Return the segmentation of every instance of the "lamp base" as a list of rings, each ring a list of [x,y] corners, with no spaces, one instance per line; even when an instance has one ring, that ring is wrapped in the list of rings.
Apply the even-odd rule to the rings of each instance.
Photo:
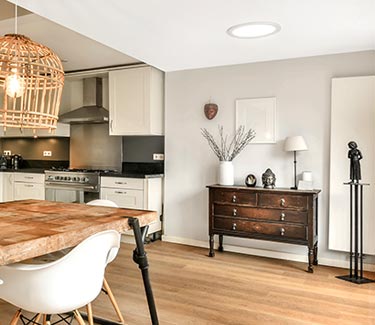
[[[298,189],[297,186],[294,186],[289,189],[297,190]]]

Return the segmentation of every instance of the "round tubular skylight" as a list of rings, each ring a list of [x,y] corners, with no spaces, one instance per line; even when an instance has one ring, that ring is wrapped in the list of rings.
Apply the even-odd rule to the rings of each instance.
[[[242,38],[247,39],[264,37],[269,36],[276,33],[280,31],[281,27],[279,24],[272,22],[249,22],[251,23],[246,23],[233,26],[228,29],[227,32],[230,36],[238,38]]]

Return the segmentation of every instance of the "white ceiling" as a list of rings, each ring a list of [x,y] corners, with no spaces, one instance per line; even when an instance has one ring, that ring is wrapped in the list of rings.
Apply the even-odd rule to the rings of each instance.
[[[104,66],[128,64],[138,62],[137,60],[69,29],[34,14],[29,14],[18,18],[18,33],[23,34],[38,42],[49,47],[54,50],[63,61],[64,70],[66,71],[95,68]],[[12,17],[6,19],[0,20],[0,36],[9,33],[14,33],[14,13],[13,4],[11,7],[3,5],[5,1],[0,0],[1,18]]]
[[[188,0],[66,0],[16,0],[19,4],[27,9],[110,47],[166,71],[170,71],[215,66],[347,52],[375,49],[375,0]],[[279,23],[282,28],[280,33],[264,38],[248,40],[231,38],[226,34],[226,30],[233,25],[252,21],[271,21]],[[66,39],[60,39],[64,46],[79,47],[79,43],[73,45]],[[51,32],[46,28],[45,33]]]

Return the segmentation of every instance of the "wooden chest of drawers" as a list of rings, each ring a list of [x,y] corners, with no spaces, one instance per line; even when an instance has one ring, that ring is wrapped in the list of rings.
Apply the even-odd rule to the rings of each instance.
[[[318,222],[318,195],[321,190],[313,190],[309,191],[301,190],[277,189],[250,188],[243,186],[225,186],[213,185],[209,187],[209,224],[210,246],[209,256],[214,257],[214,235],[219,234],[219,251],[223,251],[223,235],[283,242],[308,246],[308,271],[313,273],[313,265],[317,264]]]

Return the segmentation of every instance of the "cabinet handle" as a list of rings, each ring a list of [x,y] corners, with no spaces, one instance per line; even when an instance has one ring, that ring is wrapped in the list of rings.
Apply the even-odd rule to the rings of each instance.
[[[235,207],[233,210],[233,216],[237,216],[237,210]]]
[[[280,203],[280,205],[284,207],[285,205],[285,199],[283,198],[281,198]]]
[[[24,187],[34,187],[34,185],[24,184]]]
[[[283,211],[280,215],[280,219],[281,221],[285,221],[285,216],[286,216],[284,212]]]
[[[283,236],[285,235],[285,230],[286,229],[282,228],[280,230],[280,235]]]
[[[113,131],[113,121],[111,118],[110,125],[110,130]]]
[[[235,231],[237,227],[237,225],[238,224],[234,223],[232,225],[232,230],[234,230]]]
[[[29,176],[24,176],[25,179],[33,179],[35,177]]]
[[[126,182],[115,181],[115,184],[125,185],[128,183]]]
[[[115,191],[116,194],[126,194],[126,192],[119,191]]]
[[[237,198],[236,195],[233,195],[232,200],[233,203],[236,203]]]

